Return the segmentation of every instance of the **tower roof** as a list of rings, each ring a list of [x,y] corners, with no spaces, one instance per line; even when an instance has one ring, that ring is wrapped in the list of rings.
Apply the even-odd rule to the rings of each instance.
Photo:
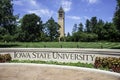
[[[64,12],[63,7],[62,9],[62,5],[58,11],[59,12]]]

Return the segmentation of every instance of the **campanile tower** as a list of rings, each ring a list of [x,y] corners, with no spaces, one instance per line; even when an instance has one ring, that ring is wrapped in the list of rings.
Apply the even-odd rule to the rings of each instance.
[[[60,26],[59,33],[60,31],[60,37],[58,38],[62,38],[63,37],[64,39],[65,33],[65,27],[64,29],[65,23],[65,13],[62,7],[60,7],[60,9],[58,11],[58,23]]]

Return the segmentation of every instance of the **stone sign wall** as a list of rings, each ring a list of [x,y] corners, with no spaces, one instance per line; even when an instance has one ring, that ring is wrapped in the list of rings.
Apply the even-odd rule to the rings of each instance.
[[[90,54],[76,53],[72,52],[74,53],[60,52],[14,52],[12,56],[14,60],[15,59],[22,59],[37,60],[43,60],[47,61],[46,60],[48,61],[52,60],[50,61],[54,61],[69,62],[80,62],[78,61],[83,62],[93,62],[95,59],[95,54]]]
[[[0,53],[5,54],[3,53],[7,53],[11,54],[13,60],[35,60],[50,61],[66,62],[77,62],[90,63],[94,63],[96,57],[120,57],[120,50],[106,49],[79,49],[71,48],[73,49],[69,48],[68,49],[66,48],[67,49],[63,48],[1,48],[0,51]]]

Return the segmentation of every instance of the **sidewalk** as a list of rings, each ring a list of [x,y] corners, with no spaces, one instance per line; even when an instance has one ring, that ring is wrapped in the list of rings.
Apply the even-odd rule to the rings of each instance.
[[[2,64],[1,62],[0,67],[0,80],[120,80],[120,75],[117,73],[108,72],[99,70],[97,71],[99,72],[95,72],[98,70],[93,69],[88,69],[87,71],[87,68],[72,67],[68,66],[67,67],[65,66],[52,65],[40,64],[32,64],[12,63],[8,64],[10,63],[4,63]]]

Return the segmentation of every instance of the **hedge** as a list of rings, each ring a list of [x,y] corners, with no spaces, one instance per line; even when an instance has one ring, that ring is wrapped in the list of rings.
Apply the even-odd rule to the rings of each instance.
[[[12,59],[10,54],[0,54],[0,63],[8,62],[12,61],[10,60]]]
[[[96,57],[94,65],[95,68],[107,68],[112,71],[120,73],[120,56],[119,58],[113,57]]]

